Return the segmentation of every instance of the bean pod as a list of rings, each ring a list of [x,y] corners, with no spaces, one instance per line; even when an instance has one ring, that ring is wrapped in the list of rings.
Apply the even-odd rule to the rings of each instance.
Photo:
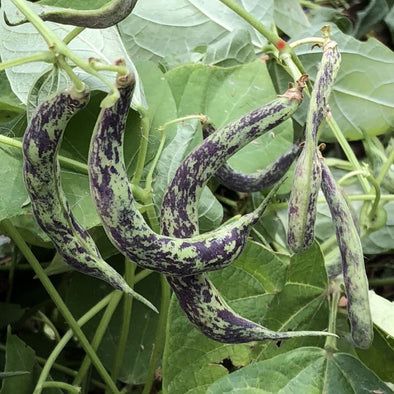
[[[78,223],[73,214],[62,188],[58,154],[66,126],[73,115],[84,107],[90,98],[88,90],[80,92],[71,88],[57,94],[40,105],[33,115],[24,135],[22,147],[23,151],[23,174],[27,192],[30,198],[32,209],[37,222],[53,243],[57,251],[63,258],[66,263],[78,271],[108,282],[112,286],[133,296],[150,307],[155,309],[150,303],[130,288],[119,273],[103,260],[95,243],[87,231]]]
[[[273,127],[290,116],[295,107],[289,112],[289,106],[282,100],[258,111],[260,115],[264,112],[263,130],[259,131],[247,123],[247,119],[254,125],[255,116],[250,115],[243,118],[241,123],[220,129],[213,135],[209,137],[184,160],[171,183],[163,200],[162,211],[182,212],[181,216],[176,214],[171,220],[169,216],[164,217],[163,228],[164,234],[188,237],[198,234],[198,224],[195,212],[192,208],[197,202],[196,197],[212,175],[225,163],[231,154],[248,142],[252,134],[257,134]],[[208,337],[217,341],[227,343],[240,343],[270,339],[282,339],[309,335],[313,336],[330,335],[329,333],[309,331],[305,332],[274,332],[241,316],[232,310],[205,274],[182,277],[167,276],[168,281],[176,296],[183,311],[191,322]],[[297,107],[298,101],[292,104]],[[179,192],[183,198],[177,197]],[[247,129],[242,129],[241,124]],[[256,111],[251,113],[256,115]],[[169,223],[173,219],[173,224]]]
[[[79,10],[68,8],[64,8],[58,7],[54,10],[41,12],[39,15],[42,20],[63,24],[76,26],[95,29],[104,29],[116,25],[128,16],[134,8],[138,0],[113,0],[96,10]],[[27,18],[15,23],[11,23],[6,20],[9,25],[19,25],[28,22]]]
[[[130,76],[118,79],[120,98],[112,107],[102,109],[96,124],[91,141],[89,156],[89,176],[92,196],[105,230],[110,240],[122,254],[143,268],[161,272],[170,275],[189,275],[222,268],[232,263],[241,253],[245,245],[251,226],[256,223],[268,203],[269,197],[254,211],[214,231],[188,239],[180,239],[156,234],[147,224],[139,211],[132,194],[131,186],[128,179],[123,158],[123,141],[125,128],[133,91],[134,79]]]
[[[216,173],[215,176],[221,184],[234,191],[249,193],[259,191],[268,188],[280,180],[288,170],[301,150],[300,144],[298,142],[293,144],[273,162],[270,165],[263,169],[253,173],[244,173],[236,170],[226,163],[219,168]],[[216,131],[215,127],[208,121],[202,123],[202,130],[204,138]]]
[[[185,238],[199,233],[197,227],[198,219],[197,203],[199,199],[203,188],[211,177],[215,175],[218,169],[227,161],[229,157],[249,142],[269,131],[291,117],[301,103],[305,78],[301,78],[298,86],[290,89],[285,93],[274,100],[242,117],[219,129],[204,140],[201,145],[189,153],[177,170],[162,200],[161,225],[163,234],[169,234],[181,238]]]
[[[326,164],[322,161],[322,190],[327,201],[336,230],[336,236],[342,259],[342,269],[347,299],[347,306],[348,316],[351,328],[351,334],[354,345],[363,349],[367,348],[371,345],[373,338],[373,325],[369,301],[368,290],[368,281],[365,270],[363,252],[360,238],[355,224],[348,206],[329,169]]]
[[[288,217],[288,226],[287,241],[288,245],[293,252],[298,253],[304,252],[312,245],[314,238],[314,232],[317,210],[316,204],[321,182],[321,166],[317,151],[313,148],[311,152],[304,147],[296,163],[291,192],[289,200]],[[312,160],[309,159],[312,155]]]

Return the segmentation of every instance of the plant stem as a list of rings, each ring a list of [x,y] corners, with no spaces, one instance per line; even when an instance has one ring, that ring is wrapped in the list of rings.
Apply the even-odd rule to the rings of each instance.
[[[389,171],[391,165],[393,164],[394,160],[394,149],[390,154],[390,155],[384,163],[381,168],[377,177],[376,178],[376,182],[380,185],[387,172]]]
[[[66,35],[63,40],[63,43],[67,45],[68,44],[75,38],[83,31],[86,29],[83,27],[76,27]]]
[[[394,276],[390,276],[392,277],[378,278],[373,278],[369,279],[369,282],[370,286],[380,287],[387,286],[392,286],[394,283]]]
[[[62,315],[78,339],[81,345],[89,356],[97,370],[105,382],[113,391],[113,393],[118,393],[117,388],[92,347],[71,313],[41,266],[39,262],[31,251],[18,231],[9,219],[5,219],[2,223],[7,233],[13,240],[19,249],[31,265],[37,276]]]
[[[49,48],[55,47],[59,40],[57,36],[49,29],[37,14],[36,14],[30,9],[25,0],[10,0],[23,14],[36,29],[45,40]]]
[[[140,148],[138,154],[136,169],[132,180],[132,184],[139,185],[141,180],[146,159],[147,150],[148,146],[149,135],[150,123],[149,117],[145,110],[141,109],[140,111],[141,115],[141,133]]]
[[[269,41],[275,45],[282,40],[276,33],[266,28],[261,22],[256,19],[251,15],[247,11],[232,0],[218,0],[232,10],[260,33]]]
[[[147,376],[142,394],[150,394],[152,386],[155,376],[155,372],[164,347],[166,336],[166,328],[170,298],[171,293],[169,285],[164,275],[160,275],[161,281],[161,301],[159,318],[157,327],[154,346],[149,365]]]
[[[348,142],[344,136],[338,125],[333,117],[330,116],[325,119],[345,154],[348,160],[352,165],[354,170],[363,170],[358,160]],[[358,175],[359,181],[365,193],[368,194],[370,190],[370,186],[364,176]]]
[[[133,297],[131,297],[124,295],[123,300],[123,304],[122,323],[120,329],[120,333],[111,374],[112,379],[116,382],[119,376],[120,371],[124,357],[125,352],[130,328],[133,301]],[[132,288],[135,282],[135,276],[136,264],[126,260],[125,269],[125,279],[127,284]]]
[[[329,298],[329,306],[330,310],[329,315],[329,321],[328,332],[331,333],[336,334],[336,324],[338,305],[341,293],[340,286],[338,282],[333,282],[329,288],[331,291]],[[336,343],[336,336],[327,336],[326,339],[324,349],[337,350]]]
[[[55,388],[67,390],[67,392],[74,394],[80,394],[81,392],[81,388],[67,383],[65,382],[55,381],[51,381],[53,382],[44,382],[42,386],[42,388]]]
[[[37,394],[41,393],[43,385],[49,375],[51,369],[54,365],[55,361],[61,352],[67,344],[72,338],[74,333],[71,329],[69,329],[55,347],[52,351],[49,357],[45,360],[45,364],[42,370],[39,378],[36,384],[35,390],[33,394]],[[105,307],[106,307],[111,300],[112,293],[110,293],[92,308],[81,317],[77,322],[79,326],[83,326],[86,323],[98,313]]]
[[[0,63],[0,71],[1,71],[5,69],[22,65],[27,63],[36,62],[41,62],[54,63],[54,58],[53,53],[49,51],[44,51],[46,52],[40,52],[24,57],[7,61],[5,62]]]
[[[107,307],[96,330],[93,338],[90,344],[96,352],[108,327],[110,321],[121,299],[122,299],[123,293],[119,291],[111,292],[111,299],[107,306]],[[88,371],[91,364],[91,359],[86,355],[73,382],[73,385],[79,386],[86,375]]]

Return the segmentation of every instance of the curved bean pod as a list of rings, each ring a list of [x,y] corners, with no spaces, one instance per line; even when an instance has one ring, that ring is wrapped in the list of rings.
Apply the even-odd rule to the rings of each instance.
[[[298,155],[301,148],[299,143],[294,143],[272,163],[265,168],[254,173],[245,173],[235,170],[227,163],[221,166],[217,171],[215,176],[221,184],[234,191],[249,193],[263,190],[271,186],[280,180],[288,170]],[[209,122],[204,122],[202,125],[202,130],[204,138],[216,131],[215,127]]]
[[[293,252],[298,253],[304,252],[312,245],[314,238],[314,231],[317,209],[316,205],[321,183],[321,165],[318,156],[318,152],[313,148],[311,152],[305,146],[297,160],[294,172],[294,176],[289,200],[288,215],[288,226],[287,241],[288,245]],[[309,159],[312,155],[312,160]]]
[[[134,8],[138,0],[112,0],[111,2],[95,10],[81,10],[57,7],[56,10],[43,12],[39,14],[40,18],[44,21],[48,21],[63,24],[76,26],[95,29],[101,29],[116,25],[128,16]],[[26,18],[16,23],[11,23],[6,20],[7,24],[14,26],[29,22]]]
[[[302,100],[302,92],[304,79],[302,79],[299,86],[293,88],[269,103],[219,129],[204,140],[200,145],[187,155],[183,162],[176,172],[173,179],[170,183],[162,201],[161,224],[163,234],[169,234],[184,239],[192,234],[198,234],[198,217],[197,204],[203,188],[208,181],[227,160],[233,154],[254,139],[269,131],[289,118],[296,111]]]
[[[102,109],[95,127],[91,142],[89,156],[89,172],[91,193],[104,228],[109,238],[119,251],[142,268],[162,272],[168,275],[189,275],[222,268],[232,263],[241,253],[245,245],[251,226],[257,222],[268,203],[269,197],[254,211],[216,230],[188,239],[180,239],[156,234],[147,224],[138,209],[131,190],[125,167],[123,155],[123,142],[125,127],[130,106],[134,84],[134,79],[129,76],[125,78],[118,78],[120,98],[112,107]]]
[[[291,338],[301,336],[313,336],[332,335],[328,333],[311,331],[293,332],[274,332],[256,323],[244,318],[231,309],[217,290],[204,273],[203,274],[183,277],[167,276],[168,281],[176,296],[182,309],[190,321],[209,338],[223,343],[241,343],[271,339],[273,340]],[[239,135],[233,135],[229,143],[227,127],[215,133],[214,144],[216,151],[206,148],[205,141],[185,159],[172,182],[163,201],[163,212],[173,208],[173,213],[179,209],[184,214],[165,218],[164,232],[169,235],[188,237],[198,234],[198,223],[194,211],[185,207],[196,203],[195,192],[199,193],[208,180],[236,149],[246,144],[252,138],[251,134],[261,132],[256,129],[246,127],[245,134],[240,126],[237,130]],[[268,105],[272,110],[273,106],[279,113],[286,107],[281,101],[281,105]],[[266,119],[265,126],[272,128],[275,120]],[[282,111],[279,122],[286,117]],[[177,193],[173,192],[171,188],[177,186]],[[169,220],[174,220],[174,225],[169,225]],[[253,117],[246,117],[245,119],[252,121]],[[182,198],[177,197],[181,191]],[[198,161],[193,160],[198,157]],[[191,165],[194,161],[195,165]]]
[[[78,92],[71,88],[57,94],[41,104],[33,115],[24,135],[23,142],[23,174],[27,192],[30,198],[32,208],[37,222],[44,232],[48,235],[57,251],[63,258],[66,263],[78,271],[108,282],[112,286],[133,296],[153,309],[156,308],[129,287],[121,275],[103,260],[95,243],[87,231],[76,221],[62,188],[58,154],[65,129],[72,116],[86,105],[89,99],[89,91]]]
[[[347,204],[329,169],[326,164],[322,161],[322,182],[321,187],[330,210],[331,214],[336,230],[336,235],[342,259],[342,269],[346,291],[348,316],[351,328],[351,334],[354,345],[363,349],[367,348],[371,345],[373,338],[373,323],[371,315],[368,292],[368,281],[365,270],[363,252],[359,235],[351,213]]]

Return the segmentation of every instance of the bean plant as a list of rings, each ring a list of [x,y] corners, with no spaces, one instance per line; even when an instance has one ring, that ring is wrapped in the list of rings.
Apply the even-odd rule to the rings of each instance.
[[[310,393],[391,393],[394,389],[394,310],[391,300],[393,294],[394,134],[393,70],[394,4],[385,0],[360,5],[354,2],[242,1],[146,0],[54,1],[1,0],[0,7],[0,149],[1,312],[2,393],[221,393],[225,392]]]

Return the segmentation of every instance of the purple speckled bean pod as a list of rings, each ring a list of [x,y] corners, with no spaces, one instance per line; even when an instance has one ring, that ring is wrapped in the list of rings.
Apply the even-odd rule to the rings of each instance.
[[[300,143],[298,142],[293,144],[273,162],[265,168],[252,173],[244,173],[236,170],[226,163],[219,168],[216,173],[215,176],[221,184],[234,191],[249,193],[263,190],[271,186],[277,182],[284,176],[299,153],[301,149]],[[206,138],[217,130],[213,125],[213,124],[208,121],[202,123],[202,128],[203,138]]]
[[[373,325],[369,301],[368,290],[368,281],[365,270],[363,252],[360,238],[350,210],[341,190],[336,184],[335,180],[326,164],[322,160],[322,182],[321,187],[329,207],[336,230],[336,236],[342,259],[342,269],[347,300],[347,309],[351,330],[351,334],[354,345],[363,349],[367,348],[371,345],[373,338]]]
[[[264,124],[269,130],[291,115],[276,114],[275,110],[280,112],[292,104],[283,100],[279,100],[247,115],[238,123],[234,123],[219,130],[213,135],[209,137],[183,161],[174,178],[163,201],[163,212],[175,212],[179,210],[182,214],[173,216],[173,224],[168,223],[169,217],[165,218],[166,222],[163,227],[163,231],[169,235],[188,237],[198,234],[198,224],[195,209],[189,209],[190,205],[196,204],[200,191],[219,167],[223,165],[231,154],[244,145],[258,133],[262,133],[268,129],[258,130],[254,121],[263,114]],[[184,277],[167,276],[167,279],[177,298],[182,309],[190,321],[202,332],[208,337],[217,341],[227,343],[241,343],[271,339],[276,340],[310,335],[311,336],[331,335],[323,332],[274,332],[256,323],[244,318],[232,310],[227,304],[219,292],[204,274]],[[301,91],[299,91],[299,99],[287,98],[289,101],[301,99]],[[298,106],[298,102],[291,105]]]
[[[238,257],[244,248],[251,226],[257,222],[268,203],[270,196],[254,211],[213,231],[187,239],[182,239],[156,234],[147,224],[139,211],[132,194],[131,185],[128,179],[124,162],[123,151],[124,132],[133,92],[134,80],[130,77],[123,79],[118,79],[120,98],[112,107],[102,109],[97,121],[91,141],[89,156],[89,176],[92,196],[104,228],[109,238],[116,248],[129,259],[141,267],[171,275],[180,275],[184,276],[219,269],[229,265]]]
[[[61,178],[58,154],[66,127],[71,118],[80,110],[85,107],[89,99],[89,89],[80,92],[70,88],[45,101],[38,107],[33,115],[25,132],[22,145],[23,157],[23,172],[26,189],[30,198],[32,209],[36,220],[39,225],[52,241],[54,246],[66,263],[78,271],[105,281],[115,288],[126,292],[155,310],[157,309],[148,301],[129,287],[121,275],[103,260],[96,245],[88,232],[75,219],[61,185]]]

